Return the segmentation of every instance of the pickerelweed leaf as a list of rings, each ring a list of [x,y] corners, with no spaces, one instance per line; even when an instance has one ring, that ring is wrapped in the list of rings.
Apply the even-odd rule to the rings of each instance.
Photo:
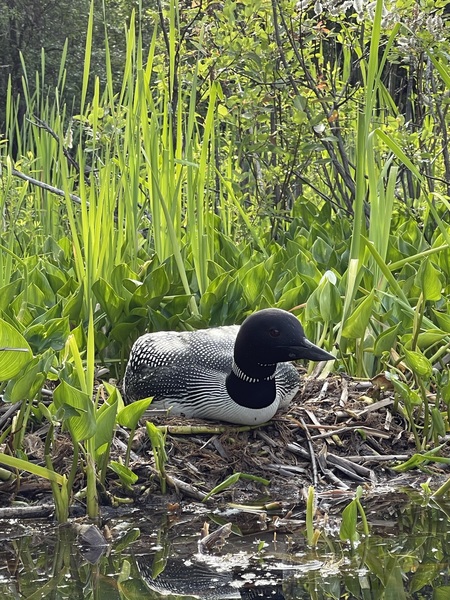
[[[352,500],[344,509],[342,513],[342,519],[339,534],[341,540],[354,542],[358,541],[359,537],[357,529],[357,505],[355,500]]]
[[[102,278],[100,278],[92,284],[92,289],[98,301],[108,317],[111,323],[116,323],[122,314],[125,304],[125,300],[119,296],[110,284]]]
[[[315,261],[321,265],[328,266],[330,262],[330,258],[333,252],[333,248],[321,237],[317,237],[314,242],[311,249],[312,254]]]
[[[11,379],[17,375],[21,370],[32,358],[32,354],[31,349],[24,337],[13,327],[5,321],[0,319],[0,381],[5,381]]]
[[[389,328],[384,331],[376,338],[374,346],[374,355],[379,357],[385,352],[390,352],[394,346],[400,326],[400,323]]]
[[[245,298],[250,306],[254,306],[258,304],[258,300],[264,289],[267,279],[267,272],[264,263],[260,263],[246,271],[242,278],[238,277],[244,291]]]
[[[116,417],[118,405],[117,391],[115,399],[109,398],[108,402],[103,404],[100,409],[97,410],[96,420],[97,424],[95,435],[95,441],[94,445],[96,452],[102,447],[104,447],[111,443],[116,423]]]
[[[61,318],[50,319],[41,324],[31,325],[24,333],[31,346],[33,347],[36,353],[41,353],[50,348],[57,351],[63,349],[68,337],[70,333],[69,320],[66,316]]]
[[[450,315],[445,312],[446,313],[433,309],[432,310],[432,311],[435,316],[437,321],[440,328],[447,333],[450,333]],[[448,305],[447,308],[448,310]]]
[[[418,335],[416,340],[417,346],[420,350],[425,350],[447,338],[448,334],[439,329],[428,329],[427,331],[423,332]],[[406,349],[410,350],[412,342],[413,337],[412,333],[408,333],[401,338],[402,343]]]
[[[138,475],[134,473],[131,469],[116,461],[111,461],[108,466],[116,473],[123,484],[127,486],[131,486],[136,483],[138,479]]]
[[[342,300],[338,288],[327,277],[319,286],[319,311],[323,321],[327,323],[338,323],[341,318],[343,305],[342,304]]]
[[[399,395],[404,402],[412,406],[419,406],[422,404],[422,400],[418,393],[405,383],[393,377],[391,381],[393,384],[395,390]]]
[[[120,410],[117,416],[117,421],[119,424],[132,430],[136,428],[139,420],[150,405],[152,401],[152,398],[145,398],[147,399],[138,400],[131,403]]]
[[[405,358],[406,363],[410,367],[412,371],[418,375],[423,378],[427,378],[431,377],[432,373],[432,366],[430,362],[421,352],[417,351],[411,351],[404,348]]]
[[[421,263],[415,279],[415,285],[421,289],[425,300],[437,301],[441,298],[442,284],[439,272],[433,265],[430,259],[428,257]]]
[[[27,399],[33,399],[40,390],[46,379],[46,373],[42,371],[42,367],[41,360],[37,357],[32,360],[19,375],[9,381],[4,394],[4,400],[13,403]]]
[[[67,419],[67,425],[74,441],[79,442],[89,439],[96,433],[96,422],[93,402],[89,395],[76,388],[62,380],[58,387],[54,390],[53,401],[57,409],[62,408],[65,404],[76,411],[76,415]]]
[[[346,321],[343,328],[342,336],[349,339],[354,339],[363,338],[372,313],[373,304],[375,296],[375,292],[373,289],[369,295],[360,302]]]

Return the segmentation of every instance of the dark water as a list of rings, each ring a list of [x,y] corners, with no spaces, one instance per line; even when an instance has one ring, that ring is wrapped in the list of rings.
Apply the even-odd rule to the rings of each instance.
[[[150,508],[125,514],[111,513],[109,521],[113,541],[106,546],[83,544],[73,527],[58,527],[49,521],[0,521],[0,599],[120,599],[199,598],[203,600],[264,598],[274,600],[321,599],[417,599],[450,600],[450,504],[438,505],[418,495],[384,498],[365,507],[372,534],[352,546],[339,540],[339,510],[324,515],[323,532],[316,549],[307,548],[302,520],[305,516],[300,508],[287,518],[268,515],[267,520],[261,515],[226,508],[212,512],[190,505],[174,513]],[[232,524],[231,533],[219,546],[199,551],[199,541],[204,523],[208,523],[210,533],[227,522]]]

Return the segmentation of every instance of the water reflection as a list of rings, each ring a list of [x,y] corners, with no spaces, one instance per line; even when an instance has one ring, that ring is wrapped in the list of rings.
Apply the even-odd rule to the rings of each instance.
[[[396,504],[393,498],[365,507],[371,526],[371,536],[353,548],[339,541],[337,534],[323,536],[315,551],[306,547],[303,531],[299,526],[300,514],[292,518],[291,531],[285,518],[283,531],[275,530],[273,519],[266,522],[257,515],[245,515],[239,511],[208,514],[190,506],[177,515],[138,512],[119,519],[114,512],[109,524],[112,531],[112,543],[96,551],[96,545],[81,539],[74,528],[58,527],[45,521],[18,523],[14,521],[0,522],[0,598],[5,600],[23,598],[81,599],[85,598],[143,600],[200,598],[204,600],[265,598],[276,600],[313,599],[416,600],[429,599],[442,600],[450,598],[449,505],[428,504],[421,506],[422,498],[414,496]],[[209,548],[199,547],[200,533],[206,520],[212,532],[229,522],[232,526],[229,537],[219,537],[219,545]]]

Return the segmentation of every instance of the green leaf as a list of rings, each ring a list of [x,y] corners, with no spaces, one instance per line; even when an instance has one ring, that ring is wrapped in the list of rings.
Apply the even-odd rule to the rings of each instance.
[[[438,301],[441,297],[442,284],[439,272],[433,265],[430,259],[426,258],[421,264],[414,281],[415,285],[422,291],[425,300]]]
[[[40,353],[50,348],[57,351],[63,349],[68,337],[70,333],[69,321],[67,317],[51,319],[47,321],[30,326],[24,333],[31,346],[34,347],[36,353]]]
[[[243,288],[245,297],[249,305],[253,306],[257,305],[260,297],[263,292],[267,277],[267,272],[264,263],[261,263],[249,269],[248,269],[240,280]]]
[[[117,422],[124,427],[126,427],[132,430],[136,428],[139,421],[142,416],[152,402],[152,398],[145,398],[147,399],[137,400],[126,406],[121,410],[119,412],[117,416]]]
[[[80,442],[91,438],[96,432],[96,422],[93,402],[89,395],[74,387],[62,380],[58,387],[54,390],[53,400],[56,408],[61,409],[67,406],[71,411],[72,415],[74,410],[77,415],[69,417],[65,420],[74,442]]]
[[[445,585],[438,587],[434,587],[433,592],[433,600],[448,600],[450,597],[450,585]]]
[[[450,333],[450,315],[446,313],[448,312],[443,313],[433,309],[432,311],[435,316],[439,326],[441,329],[448,333]]]
[[[40,390],[46,379],[47,373],[42,371],[42,362],[39,358],[35,358],[29,363],[21,374],[9,382],[6,388],[4,396],[4,400],[13,403],[27,399],[33,399]]]
[[[407,403],[412,406],[419,406],[422,404],[422,400],[418,393],[414,390],[408,385],[400,381],[393,376],[391,379],[395,390],[403,400],[406,404]]]
[[[257,482],[265,486],[269,486],[270,481],[266,479],[248,474],[239,472],[236,472],[230,476],[225,480],[213,488],[205,497],[202,501],[204,502],[212,496],[218,493],[227,489],[241,479],[245,479]]]
[[[31,360],[32,356],[31,349],[24,337],[13,327],[5,321],[0,319],[0,381],[6,381],[16,376],[27,363]]]
[[[363,338],[372,313],[373,304],[375,296],[375,292],[373,289],[368,296],[362,300],[346,321],[342,332],[342,336],[348,339],[352,339]]]
[[[446,431],[446,425],[443,418],[442,414],[438,408],[434,407],[431,411],[431,416],[433,425],[433,429],[436,434],[440,436],[445,436],[447,432]]]
[[[406,461],[391,468],[397,472],[404,472],[416,468],[420,467],[422,464],[430,462],[442,463],[443,464],[450,465],[450,458],[440,456],[436,456],[439,451],[443,448],[443,444],[432,450],[423,454],[419,454],[417,453],[412,456]]]
[[[97,412],[97,426],[95,434],[95,441],[94,446],[96,451],[102,447],[106,447],[111,443],[116,422],[116,418],[118,403],[118,398],[116,392],[115,397],[111,396],[107,403],[103,404],[101,408]]]
[[[102,278],[100,278],[92,284],[92,289],[98,301],[108,317],[111,323],[116,323],[119,319],[123,311],[125,303],[125,300],[119,296],[110,284]]]
[[[320,237],[317,237],[312,246],[311,252],[315,261],[316,262],[322,265],[328,265],[330,261],[331,256],[333,252],[333,248],[324,240]]]
[[[387,329],[376,338],[374,346],[374,355],[378,357],[382,355],[383,352],[390,352],[394,346],[400,326],[400,323]]]
[[[432,366],[430,362],[421,352],[417,351],[410,351],[404,348],[405,358],[405,362],[411,369],[415,373],[421,377],[426,378],[430,378],[432,374]]]
[[[359,537],[357,530],[357,507],[356,500],[353,500],[345,507],[342,513],[342,520],[339,534],[341,540],[354,542],[358,541]]]
[[[25,471],[54,482],[62,486],[67,482],[66,477],[59,474],[45,467],[8,455],[0,453],[0,463],[21,471]]]
[[[136,483],[138,479],[138,475],[135,474],[132,470],[120,463],[116,461],[111,461],[108,466],[116,473],[123,484],[127,486],[130,486]]]
[[[327,276],[327,273],[334,275],[332,272],[327,272],[322,279],[321,284],[319,284],[319,309],[322,320],[328,323],[337,323],[340,321],[342,313],[342,300],[338,289],[335,283],[337,277],[332,278]]]

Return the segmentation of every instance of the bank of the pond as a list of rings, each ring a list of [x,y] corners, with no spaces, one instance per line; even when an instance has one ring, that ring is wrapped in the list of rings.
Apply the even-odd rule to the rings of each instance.
[[[338,502],[349,500],[357,486],[361,485],[370,493],[389,485],[390,490],[406,485],[418,488],[432,475],[431,488],[436,489],[446,478],[446,465],[437,463],[423,464],[427,471],[397,469],[417,452],[413,435],[408,429],[408,423],[399,410],[394,410],[394,394],[386,380],[372,382],[355,380],[343,375],[333,375],[326,379],[304,378],[302,388],[287,412],[277,414],[271,422],[253,429],[151,413],[146,416],[166,431],[166,476],[169,495],[160,498],[160,481],[145,427],[138,430],[135,436],[130,467],[139,478],[133,486],[125,488],[113,472],[108,475],[106,488],[99,491],[101,504],[116,506],[122,503],[141,505],[159,498],[159,502],[202,501],[209,492],[237,473],[244,474],[207,500],[209,507],[228,501],[243,504],[279,502],[286,506],[304,502],[304,491],[313,484],[319,498],[334,499]],[[51,505],[51,491],[49,482],[23,472],[19,482],[15,479],[0,483],[0,491],[7,506],[8,500]],[[68,436],[61,433],[53,450],[53,466],[58,473],[69,473],[74,449]],[[26,453],[31,461],[44,464],[44,447],[47,430],[43,428],[26,435],[24,439]],[[120,461],[124,455],[128,432],[119,429],[113,442],[112,457]],[[80,473],[75,489],[83,489],[83,478]],[[75,502],[83,504],[83,497],[79,496]]]

